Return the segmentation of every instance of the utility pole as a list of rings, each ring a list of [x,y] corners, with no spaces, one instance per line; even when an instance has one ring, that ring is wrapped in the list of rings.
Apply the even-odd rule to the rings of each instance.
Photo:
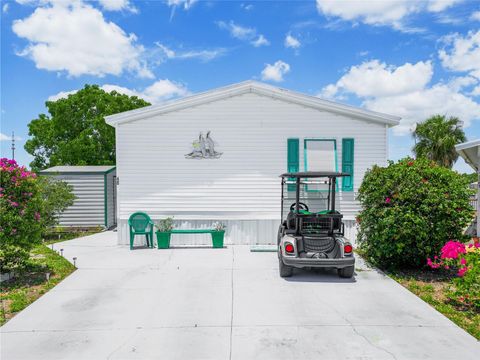
[[[12,137],[11,141],[12,141],[11,147],[12,153],[12,160],[16,159],[15,158],[15,140],[14,131],[12,131]]]

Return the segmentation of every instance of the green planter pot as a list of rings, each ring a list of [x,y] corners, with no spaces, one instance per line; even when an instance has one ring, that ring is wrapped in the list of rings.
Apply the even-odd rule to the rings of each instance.
[[[170,246],[171,233],[169,232],[162,232],[156,231],[157,241],[157,245],[158,249],[168,249]]]
[[[224,244],[224,237],[225,231],[213,231],[211,234],[212,238],[213,248],[223,248]]]

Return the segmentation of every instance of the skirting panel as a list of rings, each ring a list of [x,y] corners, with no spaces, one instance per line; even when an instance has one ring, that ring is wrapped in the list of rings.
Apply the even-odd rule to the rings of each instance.
[[[247,245],[264,244],[276,244],[279,220],[228,220],[221,222],[226,225],[225,244]],[[171,246],[182,245],[211,245],[211,234],[172,234],[171,242]],[[215,220],[179,220],[175,222],[175,229],[193,229],[212,228]],[[119,220],[118,227],[118,243],[122,245],[129,245],[129,230],[127,220]],[[345,237],[354,243],[355,242],[356,230],[355,221],[349,220],[345,220]],[[145,243],[144,237],[138,236],[135,242],[138,245]],[[155,240],[156,244],[156,238],[154,234]]]

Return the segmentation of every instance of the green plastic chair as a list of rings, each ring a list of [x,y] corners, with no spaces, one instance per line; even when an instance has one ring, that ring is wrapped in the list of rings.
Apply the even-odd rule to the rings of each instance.
[[[130,217],[128,221],[130,233],[130,250],[133,250],[134,239],[136,235],[145,235],[146,241],[148,247],[153,247],[153,223],[150,218],[146,213],[140,212],[134,212]]]

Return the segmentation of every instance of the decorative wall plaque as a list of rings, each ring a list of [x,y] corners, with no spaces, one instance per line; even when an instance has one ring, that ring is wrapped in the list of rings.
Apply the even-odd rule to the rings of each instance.
[[[216,151],[215,149],[216,143],[210,135],[211,131],[207,131],[205,138],[201,131],[199,135],[198,140],[193,141],[192,148],[191,152],[185,155],[185,158],[190,159],[216,159],[221,157],[222,153]]]

